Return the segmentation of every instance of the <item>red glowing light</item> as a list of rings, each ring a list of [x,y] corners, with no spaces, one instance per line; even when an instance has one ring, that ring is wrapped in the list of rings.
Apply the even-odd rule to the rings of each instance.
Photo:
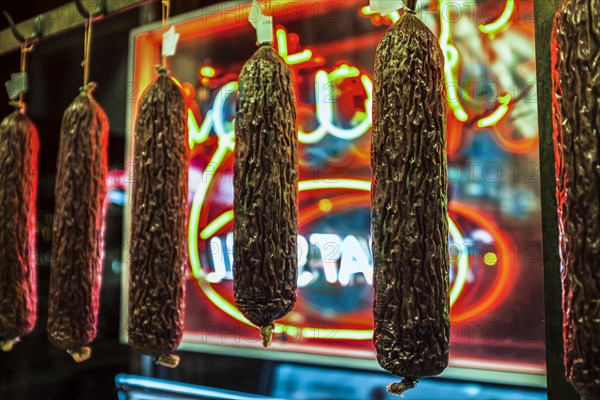
[[[492,285],[492,289],[482,300],[466,309],[458,311],[452,314],[452,322],[460,322],[472,319],[478,315],[490,312],[493,308],[499,304],[505,296],[509,293],[512,282],[511,278],[510,247],[511,242],[508,236],[501,230],[497,226],[490,217],[486,215],[482,212],[470,206],[463,204],[454,202],[450,202],[448,208],[449,212],[462,216],[472,221],[477,225],[488,231],[494,239],[494,244],[498,246],[498,260],[496,265],[498,269],[498,273]]]

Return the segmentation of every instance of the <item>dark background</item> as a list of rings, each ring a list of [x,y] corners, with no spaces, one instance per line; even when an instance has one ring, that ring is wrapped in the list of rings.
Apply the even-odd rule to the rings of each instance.
[[[259,377],[270,368],[270,362],[193,353],[182,354],[186,361],[173,371],[154,366],[119,342],[120,272],[112,260],[121,261],[122,225],[123,208],[112,204],[107,212],[105,242],[105,253],[98,336],[92,347],[94,356],[88,361],[78,365],[64,352],[49,343],[46,336],[46,325],[51,252],[51,241],[46,239],[51,231],[54,208],[54,186],[61,115],[77,94],[83,78],[80,63],[83,57],[83,25],[66,32],[42,39],[28,58],[29,92],[27,97],[28,115],[38,128],[40,140],[39,164],[37,257],[38,261],[38,321],[34,332],[26,337],[9,353],[0,353],[0,399],[21,400],[27,399],[68,400],[113,399],[117,397],[114,382],[115,375],[122,372],[146,374],[193,383],[250,392],[264,392],[266,387]],[[128,43],[130,30],[160,17],[160,1],[152,1],[124,12],[104,18],[94,24],[90,76],[98,85],[93,95],[106,111],[110,124],[109,167],[113,169],[124,169],[123,163],[124,157]],[[22,1],[4,1],[0,8],[8,11],[17,23],[66,3],[60,0]],[[10,74],[19,71],[19,52],[15,50],[0,56],[0,80],[4,82],[10,79]],[[172,16],[212,4],[219,1],[181,0],[171,2]],[[0,118],[6,117],[13,110],[3,89],[0,103]],[[4,19],[0,16],[0,30],[9,27]]]

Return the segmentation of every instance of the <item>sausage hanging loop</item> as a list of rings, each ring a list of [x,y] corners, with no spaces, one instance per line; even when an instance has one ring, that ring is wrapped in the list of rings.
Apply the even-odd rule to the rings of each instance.
[[[271,325],[263,326],[261,329],[261,335],[263,342],[263,347],[268,348],[272,341],[272,335],[274,328],[274,324],[269,324]]]
[[[17,110],[23,113],[25,112],[26,105],[24,102],[18,101],[11,101],[10,100],[9,105],[13,107]]]
[[[154,360],[155,364],[160,365],[164,367],[171,368],[175,368],[179,365],[180,359],[180,357],[172,354],[168,354],[166,355],[162,355],[154,358]]]
[[[19,341],[19,338],[14,338],[16,339],[12,339],[0,341],[0,349],[4,352],[9,352],[13,349],[15,344]]]
[[[157,73],[162,74],[166,74],[167,72],[167,70],[165,66],[158,64],[159,65],[155,65],[155,70],[156,68]]]
[[[164,28],[167,26],[170,13],[170,1],[168,0],[161,0],[162,14],[162,27]],[[166,71],[167,60],[167,56],[163,54],[162,57],[162,66],[165,71]]]
[[[26,74],[26,67],[27,53],[31,52],[33,49],[33,45],[28,45],[28,42],[26,38],[25,40],[21,45],[21,62],[20,66],[21,70],[20,72]],[[21,91],[19,95],[19,103],[23,103],[24,105],[24,96],[25,92]]]
[[[85,23],[84,44],[84,59],[81,64],[84,69],[84,86],[87,86],[89,75],[89,65],[90,53],[92,30],[92,23],[95,18],[103,16],[107,13],[107,7],[106,0],[100,0],[93,12],[87,11],[82,2],[82,0],[75,0],[75,5],[78,12],[83,18],[87,20]]]
[[[72,357],[75,362],[80,363],[81,363],[90,359],[92,353],[92,349],[88,346],[84,346],[76,350],[68,350],[67,353]]]
[[[387,386],[388,392],[395,395],[403,397],[403,393],[408,390],[414,388],[418,384],[418,379],[411,377],[404,377],[401,382],[393,383]]]
[[[27,75],[27,54],[33,51],[34,46],[30,43],[28,38],[23,38],[20,47],[20,74],[25,76],[25,88],[22,88],[18,95],[18,100],[9,102],[9,105],[22,112],[24,112],[26,106],[24,97],[27,89]],[[10,21],[8,14],[5,13]],[[36,37],[33,34],[32,37]]]
[[[84,85],[79,88],[80,92],[88,94],[90,94],[94,91],[96,87],[96,83],[92,81]]]
[[[84,74],[83,87],[87,86],[89,79],[89,68],[90,54],[92,31],[92,25],[93,17],[90,15],[88,20],[85,25],[84,42],[84,58],[81,64],[84,70]]]

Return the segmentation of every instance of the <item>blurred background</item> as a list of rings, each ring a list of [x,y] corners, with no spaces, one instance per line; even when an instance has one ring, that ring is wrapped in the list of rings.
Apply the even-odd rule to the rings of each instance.
[[[185,334],[181,350],[182,362],[175,371],[161,368],[126,347],[125,283],[127,268],[127,194],[131,181],[130,136],[139,98],[155,76],[154,65],[160,62],[160,1],[120,1],[116,11],[94,23],[90,78],[99,84],[93,95],[106,111],[110,124],[108,199],[99,331],[91,360],[79,365],[46,340],[46,326],[56,163],[61,116],[82,85],[83,24],[39,40],[28,59],[29,86],[28,113],[40,132],[38,208],[38,321],[35,331],[8,353],[0,353],[0,399],[248,398],[252,395],[297,399],[391,399],[384,387],[395,380],[377,366],[372,343],[372,260],[369,229],[369,202],[372,75],[376,43],[401,13],[381,17],[370,10],[367,1],[262,1],[263,13],[274,15],[277,50],[293,70],[298,109],[300,152],[300,207],[298,304],[277,326],[271,350],[262,350],[257,332],[234,307],[232,274],[233,128],[237,74],[255,49],[255,34],[247,19],[250,2],[171,1],[171,14],[180,38],[176,55],[169,59],[169,69],[181,83],[187,100],[190,155],[189,184],[189,265],[186,284]],[[446,59],[447,133],[451,275],[451,366],[441,377],[427,380],[405,395],[408,399],[452,398],[461,399],[545,399],[545,366],[535,51],[532,1],[489,0],[467,1],[418,1],[418,15],[435,33]],[[1,6],[19,22],[47,12],[46,24],[82,20],[77,14],[55,11],[68,1],[6,2]],[[6,81],[19,67],[19,51],[1,52],[0,77]],[[12,111],[7,101],[0,104],[2,118]],[[82,2],[92,10],[94,1]]]

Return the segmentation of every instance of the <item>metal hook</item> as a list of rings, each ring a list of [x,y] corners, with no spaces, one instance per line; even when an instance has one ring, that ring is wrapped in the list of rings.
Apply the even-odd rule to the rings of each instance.
[[[4,10],[3,12],[12,33],[14,37],[19,43],[23,44],[27,40],[28,42],[32,42],[42,37],[43,27],[43,17],[39,16],[34,19],[34,27],[33,31],[30,36],[26,38],[18,29],[14,21],[8,12]]]
[[[94,18],[103,15],[107,13],[107,7],[106,0],[99,0],[93,13],[90,14],[84,6],[81,0],[75,0],[75,5],[77,10],[84,19]]]

